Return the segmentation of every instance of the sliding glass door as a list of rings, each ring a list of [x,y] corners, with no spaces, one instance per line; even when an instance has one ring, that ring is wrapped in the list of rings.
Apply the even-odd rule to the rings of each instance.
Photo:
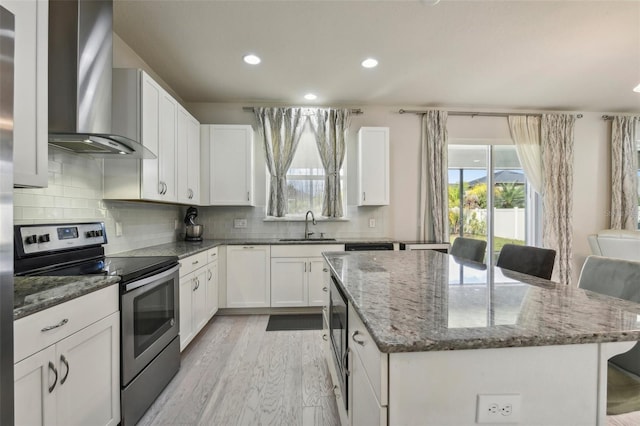
[[[487,259],[494,265],[501,248],[505,244],[536,244],[536,196],[530,189],[513,145],[487,145],[450,145],[448,149],[449,167],[448,177],[449,183],[448,187],[450,243],[459,236],[487,240]]]

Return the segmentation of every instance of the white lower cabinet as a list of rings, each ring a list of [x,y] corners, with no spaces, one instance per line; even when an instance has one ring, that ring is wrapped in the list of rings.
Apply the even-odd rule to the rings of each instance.
[[[334,251],[340,251],[344,250],[344,245],[274,245],[271,249],[271,307],[283,307],[324,306],[328,287],[327,272],[324,260],[321,256],[321,252]]]
[[[15,425],[117,425],[120,421],[120,324],[117,285],[90,294],[87,310],[94,312],[95,318],[76,314],[84,296],[14,322],[17,359],[21,359],[14,367],[15,401]],[[46,341],[53,338],[55,342],[25,357],[24,348],[33,347],[32,341]],[[112,313],[105,317],[101,315],[106,305]],[[91,323],[76,331],[73,325]],[[59,325],[53,329],[41,331],[48,325]],[[65,317],[61,321],[56,320],[61,315]],[[40,334],[47,336],[39,339]]]
[[[217,258],[211,262],[209,258],[214,258],[217,254],[217,247],[206,252],[200,253],[181,260],[180,281],[180,348],[182,352],[186,347],[207,323],[215,313],[218,307],[217,293],[218,289],[217,278]]]
[[[270,293],[270,246],[254,245],[256,246],[227,246],[227,289],[227,308],[264,307],[270,307],[271,302]]]
[[[387,424],[387,407],[380,406],[376,397],[373,389],[367,378],[367,373],[359,356],[356,351],[350,351],[351,361],[351,383],[349,391],[350,411],[352,426],[374,426],[378,425],[383,426]]]
[[[219,288],[217,248],[208,251],[209,258],[209,262],[207,266],[206,287],[206,307],[209,318],[211,318],[217,312],[219,305],[219,300],[218,296]]]

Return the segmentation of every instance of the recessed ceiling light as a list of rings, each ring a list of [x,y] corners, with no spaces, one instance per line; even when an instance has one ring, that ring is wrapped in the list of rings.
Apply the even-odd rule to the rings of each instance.
[[[368,68],[373,68],[377,66],[378,65],[378,61],[376,59],[372,58],[368,58],[364,60],[363,60],[361,64],[363,67]]]
[[[308,93],[304,95],[304,98],[307,100],[316,100],[318,96],[312,93]]]
[[[639,92],[640,94],[640,84],[633,89],[634,92]]]
[[[256,65],[260,63],[261,61],[261,59],[257,56],[253,54],[248,54],[243,57],[244,62],[251,65]]]

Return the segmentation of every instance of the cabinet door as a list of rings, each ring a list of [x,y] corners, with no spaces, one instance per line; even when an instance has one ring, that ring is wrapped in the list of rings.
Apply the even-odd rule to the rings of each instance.
[[[159,115],[160,119],[159,136],[159,152],[158,156],[159,166],[159,184],[165,188],[161,194],[161,200],[166,201],[177,201],[176,174],[177,176],[176,166],[177,108],[177,102],[168,93],[163,90],[160,97]]]
[[[197,334],[204,326],[208,322],[206,299],[207,273],[207,268],[200,268],[195,273],[195,285],[192,292],[192,303],[193,315],[194,333]]]
[[[56,357],[55,346],[51,346],[26,358],[14,365],[14,388],[15,424],[32,426],[43,425],[56,425],[56,401],[59,372],[55,363]]]
[[[199,124],[184,108],[178,105],[177,120],[177,150],[176,154],[177,162],[177,202],[185,204],[199,204],[200,141]]]
[[[177,138],[176,142],[177,148],[177,153],[176,157],[177,161],[177,202],[186,204],[190,203],[189,182],[189,113],[183,108],[178,106],[177,119]]]
[[[58,370],[57,403],[58,425],[116,425],[120,423],[120,343],[119,332],[120,326],[119,313],[115,313],[58,342],[56,346],[56,363]]]
[[[231,308],[238,307],[270,307],[270,250],[269,246],[227,246],[227,307]]]
[[[350,350],[349,355],[351,367],[351,373],[350,377],[351,381],[349,388],[349,400],[351,415],[351,420],[353,425],[368,425],[372,426],[377,425],[384,426],[387,422],[387,414],[386,407],[381,407],[378,402],[375,394],[369,382],[363,365],[357,352]]]
[[[207,267],[207,274],[206,297],[207,313],[208,319],[214,316],[218,309],[218,262],[217,260],[210,263]]]
[[[179,293],[180,311],[179,315],[180,319],[180,350],[182,351],[192,339],[195,334],[195,329],[193,319],[192,293],[195,286],[195,273],[191,273],[180,277],[180,289]]]
[[[15,15],[15,30],[14,97],[14,186],[46,187],[48,180],[48,1],[1,0],[0,4]]]
[[[250,125],[212,125],[210,129],[210,200],[210,205],[253,205],[253,131]]]
[[[328,273],[325,264],[324,259],[320,257],[316,258],[309,258],[308,289],[308,301],[309,306],[324,306],[329,287],[327,286],[328,278]]]
[[[200,202],[200,123],[193,117],[189,115],[188,128],[188,159],[187,163],[188,177],[188,188],[190,196],[188,203],[198,205]]]
[[[308,275],[309,263],[307,258],[272,258],[271,263],[271,307],[280,307],[307,306],[308,294],[307,281]]]
[[[161,87],[145,73],[141,73],[142,77],[141,100],[141,125],[142,141],[145,147],[151,151],[158,157],[160,156],[159,141],[160,99],[162,92]],[[150,200],[161,200],[161,194],[164,188],[160,185],[159,168],[159,158],[154,159],[146,159],[142,160],[142,198]]]
[[[389,205],[389,129],[385,127],[362,127],[358,133],[358,180],[359,184],[358,205]]]

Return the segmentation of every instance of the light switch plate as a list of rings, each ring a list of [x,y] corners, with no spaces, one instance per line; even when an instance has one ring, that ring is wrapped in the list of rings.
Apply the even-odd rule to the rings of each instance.
[[[376,219],[374,218],[370,218],[369,221],[369,227],[371,228],[375,228],[376,226]]]
[[[246,228],[247,226],[247,219],[234,219],[234,228]]]

